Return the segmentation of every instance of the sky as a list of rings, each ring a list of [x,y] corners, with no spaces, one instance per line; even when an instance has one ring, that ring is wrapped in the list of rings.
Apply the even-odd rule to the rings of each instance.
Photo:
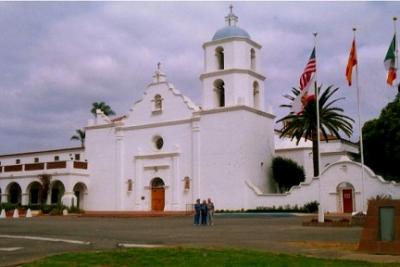
[[[264,101],[279,119],[289,111],[278,106],[288,102],[283,96],[299,84],[299,79],[314,45],[313,32],[318,32],[317,45],[317,81],[325,86],[332,85],[340,88],[336,96],[346,98],[337,104],[344,109],[346,114],[355,119],[353,141],[359,139],[356,88],[347,86],[344,75],[353,35],[352,28],[357,27],[357,40],[362,123],[379,116],[381,109],[395,98],[397,90],[386,85],[386,72],[382,63],[394,33],[393,16],[400,16],[400,2],[0,2],[0,154],[4,154],[79,146],[79,142],[69,140],[77,128],[83,128],[92,117],[90,110],[93,102],[104,101],[119,115],[127,114],[135,101],[140,99],[160,61],[168,81],[197,104],[201,105],[201,84],[199,77],[203,70],[203,43],[211,40],[216,31],[225,26],[224,17],[228,14],[230,3],[234,6],[233,12],[239,17],[238,26],[246,30],[254,41],[262,45],[261,58],[262,74],[266,76]]]

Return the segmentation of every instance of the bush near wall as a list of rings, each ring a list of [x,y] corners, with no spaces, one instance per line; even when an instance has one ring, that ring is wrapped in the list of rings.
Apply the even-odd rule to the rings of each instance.
[[[64,209],[67,209],[69,213],[83,213],[83,210],[80,209],[74,206],[69,208],[63,205],[57,204],[32,204],[21,206],[20,204],[2,203],[0,205],[0,211],[4,209],[7,213],[7,211],[12,211],[17,208],[17,209],[22,210],[27,210],[29,209],[37,211],[41,211],[42,214],[57,215],[62,215]]]
[[[276,207],[277,206],[267,207],[258,207],[255,209],[251,209],[243,210],[245,209],[237,210],[226,210],[222,209],[220,210],[216,210],[216,213],[257,213],[270,212],[274,212],[278,213],[281,212],[285,213],[289,212],[304,213],[314,213],[318,211],[318,207],[319,203],[316,201],[312,201],[307,203],[303,206],[302,207],[297,205],[292,206],[288,205],[284,206],[280,206]]]
[[[19,208],[19,205],[17,204],[5,203],[1,203],[0,206],[0,211],[4,209],[6,211],[15,210],[13,209]]]
[[[280,192],[285,192],[289,190],[293,186],[298,185],[305,180],[305,176],[304,167],[300,166],[294,161],[290,159],[279,157],[274,157],[272,163],[272,175],[274,180],[275,180],[279,187]]]

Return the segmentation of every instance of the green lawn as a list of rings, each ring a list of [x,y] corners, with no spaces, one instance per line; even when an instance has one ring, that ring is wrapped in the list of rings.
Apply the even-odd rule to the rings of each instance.
[[[185,266],[192,267],[204,267],[227,266],[231,267],[238,266],[265,266],[272,267],[276,266],[285,267],[298,267],[302,266],[306,267],[341,266],[345,267],[352,266],[368,267],[369,266],[399,266],[399,264],[377,264],[358,261],[326,260],[307,257],[268,253],[264,252],[248,250],[224,249],[171,248],[159,248],[145,249],[140,248],[136,249],[121,249],[109,251],[82,253],[69,253],[61,255],[49,257],[23,266],[47,266],[51,267],[64,266],[72,267],[77,266],[97,266],[101,267],[118,266],[147,266],[151,267],[162,266],[166,266],[181,267]]]

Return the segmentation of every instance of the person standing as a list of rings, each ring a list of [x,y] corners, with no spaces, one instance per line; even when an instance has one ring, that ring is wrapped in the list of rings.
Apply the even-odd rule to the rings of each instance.
[[[215,210],[214,203],[210,200],[212,199],[208,198],[207,206],[208,210],[208,225],[214,225],[214,219],[213,221],[214,212],[214,208]]]
[[[194,205],[194,212],[195,210],[194,219],[194,225],[198,225],[200,224],[200,220],[201,206],[200,199],[197,199],[195,204]]]
[[[202,202],[200,210],[201,210],[201,224],[203,225],[207,225],[207,217],[208,209],[206,200],[202,200],[204,201]]]

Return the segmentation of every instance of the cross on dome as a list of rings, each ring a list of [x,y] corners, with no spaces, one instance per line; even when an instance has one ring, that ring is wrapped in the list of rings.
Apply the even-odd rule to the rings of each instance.
[[[230,13],[225,17],[225,21],[226,21],[228,26],[236,26],[236,25],[238,22],[238,16],[236,16],[233,12],[233,5],[230,5],[229,8],[230,9]]]

